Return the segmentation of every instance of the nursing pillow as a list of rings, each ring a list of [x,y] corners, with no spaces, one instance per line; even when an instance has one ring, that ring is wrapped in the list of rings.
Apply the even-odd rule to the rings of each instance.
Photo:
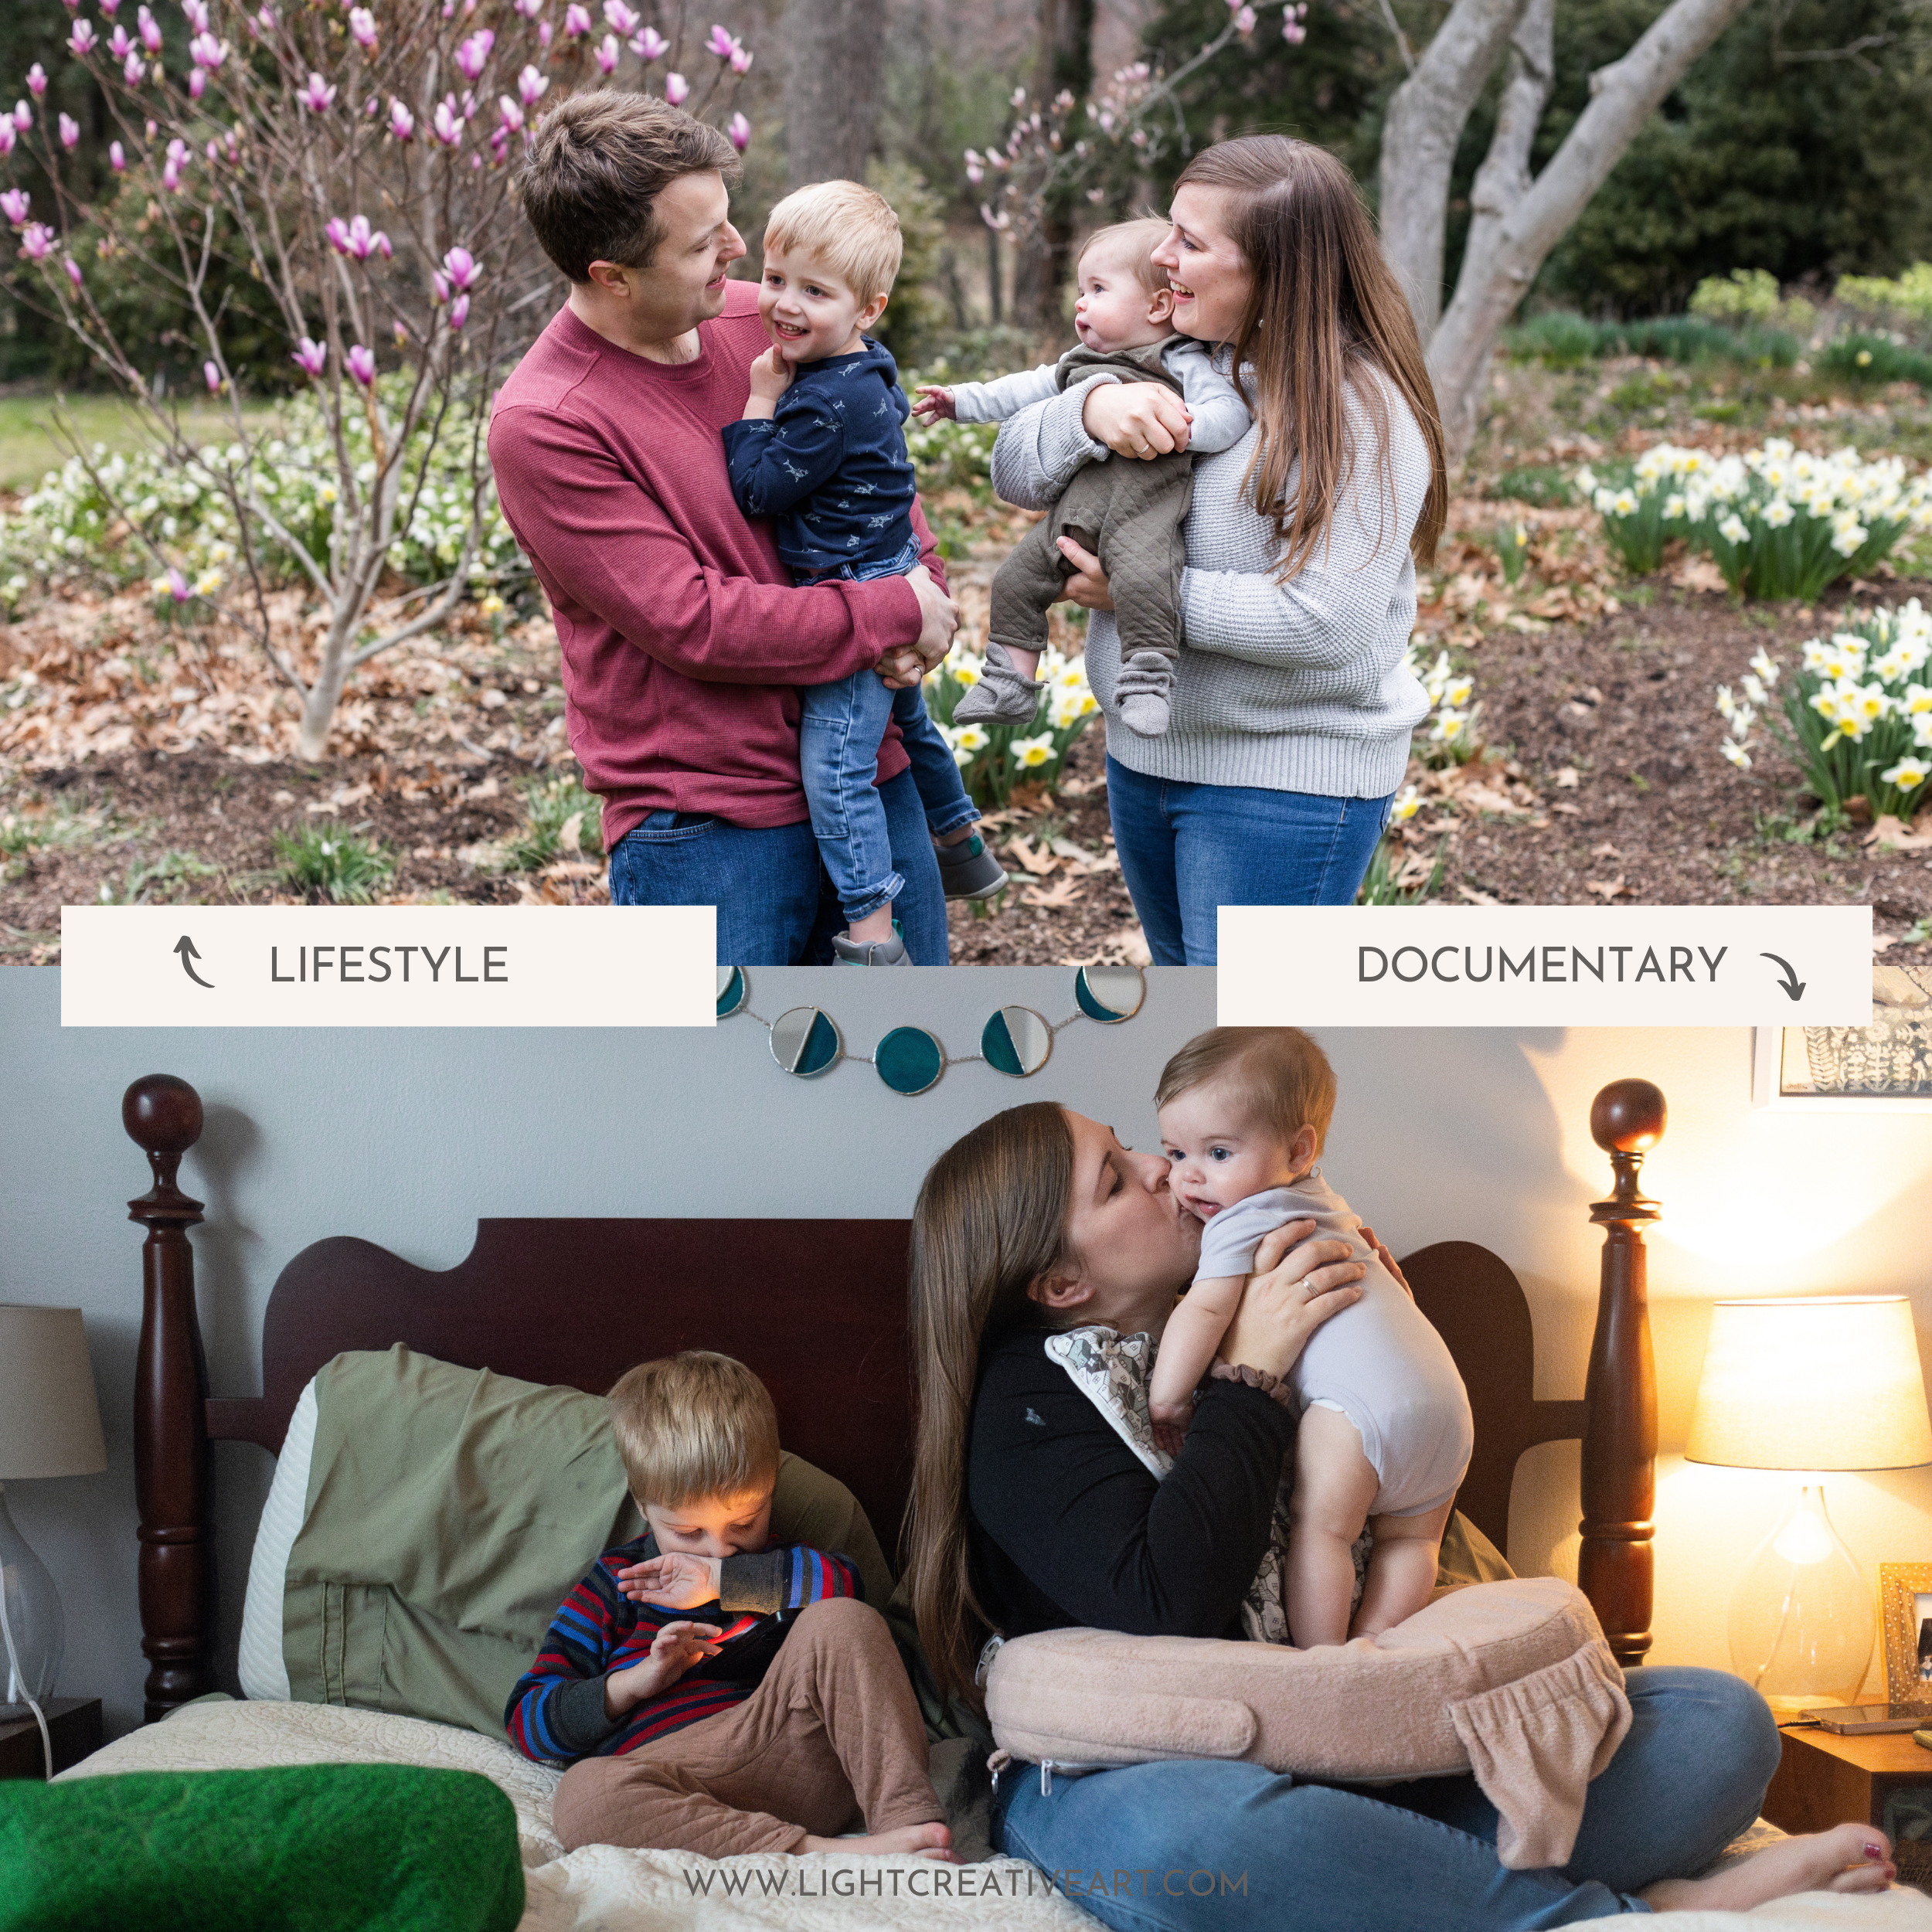
[[[1308,1651],[1251,1642],[1064,1628],[1019,1637],[998,1647],[986,1678],[987,1711],[997,1745],[1017,1759],[1086,1768],[1185,1758],[1240,1760],[1328,1782],[1362,1782],[1471,1772],[1499,1812],[1498,1855],[1504,1866],[1522,1870],[1563,1866],[1572,1855],[1587,1783],[1606,1767],[1631,1723],[1622,1675],[1587,1599],[1563,1580],[1532,1577],[1454,1589],[1383,1634]]]

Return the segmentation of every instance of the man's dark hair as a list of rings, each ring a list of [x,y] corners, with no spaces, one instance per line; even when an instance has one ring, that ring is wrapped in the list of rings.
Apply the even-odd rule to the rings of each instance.
[[[649,95],[601,90],[573,96],[542,117],[519,178],[521,204],[543,250],[572,284],[587,284],[591,263],[604,260],[638,270],[648,266],[665,233],[654,209],[656,198],[671,182],[689,175],[715,171],[732,184],[742,175],[736,152],[723,132]]]

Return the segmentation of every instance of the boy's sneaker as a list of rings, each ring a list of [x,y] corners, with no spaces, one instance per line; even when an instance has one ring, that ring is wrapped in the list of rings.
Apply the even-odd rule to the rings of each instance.
[[[901,935],[896,929],[888,940],[855,941],[845,931],[834,936],[832,941],[837,964],[857,966],[910,966],[912,963]]]
[[[978,835],[974,834],[951,845],[938,845],[935,849],[946,900],[982,900],[992,896],[1007,886],[1009,879],[995,856]]]
[[[1003,645],[992,641],[988,646],[980,678],[958,700],[952,716],[954,724],[975,723],[1031,723],[1036,715],[1044,685],[1019,670]]]

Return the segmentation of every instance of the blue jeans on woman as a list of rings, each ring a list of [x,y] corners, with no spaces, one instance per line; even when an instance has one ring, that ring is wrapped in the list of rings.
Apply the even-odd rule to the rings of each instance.
[[[1135,772],[1109,756],[1107,763],[1109,807],[1122,871],[1155,964],[1214,964],[1218,961],[1218,908],[1223,905],[1352,905],[1386,821],[1393,794],[1372,800],[1164,780]]]
[[[1498,1862],[1496,1811],[1466,1775],[1362,1789],[1309,1783],[1243,1762],[1183,1760],[1127,1767],[1073,1779],[1056,1776],[1043,1795],[1038,1768],[1016,1762],[1002,1776],[994,1800],[991,1832],[995,1848],[1032,1862],[1103,1923],[1126,1932],[1522,1932],[1651,1909],[1634,1894],[1661,1879],[1692,1876],[1752,1823],[1780,1757],[1780,1740],[1767,1706],[1740,1680],[1712,1670],[1659,1665],[1628,1673],[1633,1726],[1604,1773],[1590,1784],[1571,1862],[1560,1870],[1511,1871]]]
[[[832,937],[847,923],[820,862],[820,849],[806,821],[771,828],[747,828],[711,815],[661,811],[650,815],[620,841],[610,855],[610,886],[614,904],[715,905],[718,963],[746,966],[833,964]],[[948,962],[948,938],[943,886],[913,772],[903,771],[876,789],[890,842],[893,864],[906,882],[894,908],[910,954],[915,964],[944,966]]]

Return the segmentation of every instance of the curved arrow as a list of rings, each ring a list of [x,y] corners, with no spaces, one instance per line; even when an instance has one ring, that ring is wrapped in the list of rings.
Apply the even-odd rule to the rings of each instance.
[[[192,961],[201,957],[190,937],[184,934],[172,950],[180,956],[185,971],[195,983],[209,990],[214,990],[211,983],[202,979],[196,971]]]
[[[1762,952],[1760,956],[1772,960],[1783,968],[1784,978],[1777,982],[1791,999],[1795,1002],[1801,996],[1806,983],[1798,980],[1793,967],[1781,956],[1768,952]]]

